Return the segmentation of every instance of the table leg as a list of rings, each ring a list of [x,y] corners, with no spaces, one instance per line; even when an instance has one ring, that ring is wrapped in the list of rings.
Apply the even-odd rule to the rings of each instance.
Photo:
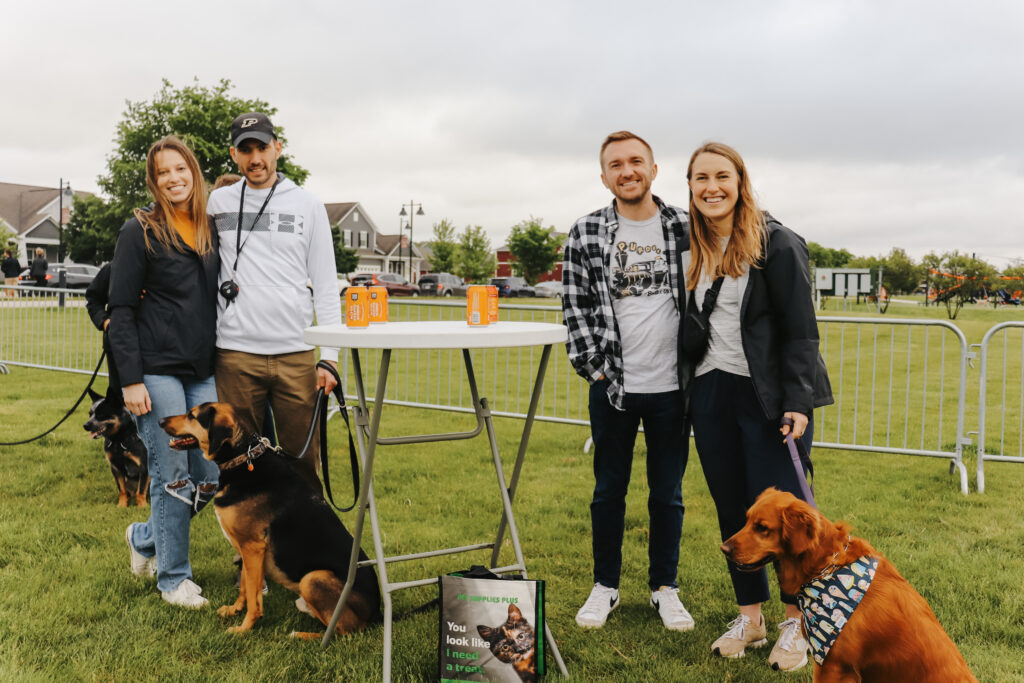
[[[498,540],[493,548],[491,566],[496,567],[505,525],[507,524],[515,555],[517,566],[523,578],[528,578],[525,563],[511,506],[515,483],[511,488],[507,486],[497,444],[493,421],[486,398],[479,398],[471,359],[468,351],[464,351],[464,356],[468,381],[475,408],[484,420],[503,505],[503,514],[499,531]],[[515,467],[513,483],[518,479],[525,453],[543,382],[543,378],[552,345],[546,345],[542,354],[534,389]],[[552,633],[545,620],[544,627],[546,640],[561,674],[568,679],[569,675]]]
[[[369,501],[372,495],[372,484],[373,462],[380,422],[391,350],[383,350],[375,395],[375,407],[371,415],[369,431],[364,444],[362,429],[356,429],[358,447],[361,452],[363,463],[363,478],[357,506],[356,524],[353,533],[353,543],[345,585],[322,641],[322,646],[326,647],[335,630],[338,619],[354,585],[364,521],[367,511],[371,512],[371,528],[376,536],[376,527],[375,506],[371,511]],[[361,371],[357,349],[352,349],[353,367],[356,379],[359,409],[363,415],[367,414],[365,387],[361,380]],[[389,680],[390,668],[390,642],[386,637],[384,666],[385,680]],[[382,553],[377,552],[377,563],[382,579],[387,580]],[[385,608],[391,603],[386,597]]]

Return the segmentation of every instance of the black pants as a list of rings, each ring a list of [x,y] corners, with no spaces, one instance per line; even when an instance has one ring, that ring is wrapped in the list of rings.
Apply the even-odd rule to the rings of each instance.
[[[803,499],[798,478],[788,450],[779,431],[780,422],[765,417],[750,378],[715,370],[695,378],[692,390],[691,415],[696,447],[704,474],[716,506],[722,540],[729,538],[745,525],[746,511],[764,489],[773,486]],[[770,596],[766,569],[748,573],[739,571],[729,563],[729,570],[738,604],[742,606],[765,602]],[[813,415],[808,415],[809,422],[802,439],[809,453],[813,435]],[[782,595],[782,602],[796,604],[795,596]]]
[[[640,423],[644,425],[647,476],[649,491],[647,504],[650,521],[649,546],[649,585],[653,591],[663,586],[677,587],[677,568],[684,513],[681,484],[688,457],[688,440],[685,435],[683,409],[680,391],[647,394],[629,393],[625,394],[624,411],[618,411],[610,403],[607,396],[608,380],[599,380],[590,387],[589,406],[594,452],[595,486],[591,506],[594,564],[594,582],[613,588],[619,587],[627,494],[634,454],[634,446]]]

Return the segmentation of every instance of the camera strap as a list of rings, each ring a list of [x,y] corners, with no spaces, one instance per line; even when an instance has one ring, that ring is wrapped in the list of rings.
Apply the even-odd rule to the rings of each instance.
[[[259,210],[249,229],[249,235],[244,243],[241,240],[241,236],[245,194],[247,181],[243,180],[240,196],[240,203],[237,220],[236,233],[236,253],[235,260],[232,270],[232,280],[236,278],[238,260],[239,260],[241,249],[248,240],[269,203],[277,187],[281,183],[281,178],[279,175]]]

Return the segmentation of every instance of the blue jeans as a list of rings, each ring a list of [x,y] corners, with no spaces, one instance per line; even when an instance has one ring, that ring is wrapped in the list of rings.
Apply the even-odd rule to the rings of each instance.
[[[169,435],[157,424],[161,418],[181,414],[198,404],[218,400],[213,376],[201,380],[146,374],[143,379],[152,403],[151,413],[136,417],[140,435],[148,451],[148,465],[150,477],[151,513],[147,522],[132,526],[131,543],[141,555],[157,558],[157,586],[161,592],[173,591],[183,580],[193,578],[189,555],[190,520],[215,496],[219,472],[218,465],[204,458],[200,449],[181,451],[169,448]]]
[[[610,404],[607,395],[608,380],[599,380],[590,386],[589,408],[594,451],[595,487],[591,507],[594,565],[594,582],[618,589],[621,568],[625,513],[625,499],[630,479],[635,441],[639,426],[643,423],[647,453],[646,462],[649,491],[647,506],[650,520],[649,547],[649,585],[653,591],[662,586],[677,587],[677,569],[684,510],[681,482],[688,458],[688,436],[684,418],[681,393],[677,391],[649,394],[629,393],[625,394],[624,411],[618,411]]]

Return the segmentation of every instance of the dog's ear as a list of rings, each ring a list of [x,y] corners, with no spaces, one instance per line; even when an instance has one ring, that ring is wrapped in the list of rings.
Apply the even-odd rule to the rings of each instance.
[[[794,555],[799,555],[805,552],[815,544],[821,527],[821,518],[818,512],[804,501],[796,500],[786,507],[782,512],[781,520],[782,524],[782,540]]]
[[[95,402],[105,397],[96,392],[90,387],[88,389],[88,394],[92,402]]]
[[[213,423],[216,416],[216,409],[209,403],[205,403],[198,406],[198,410],[196,415],[196,419],[200,426],[209,431],[212,429]]]

